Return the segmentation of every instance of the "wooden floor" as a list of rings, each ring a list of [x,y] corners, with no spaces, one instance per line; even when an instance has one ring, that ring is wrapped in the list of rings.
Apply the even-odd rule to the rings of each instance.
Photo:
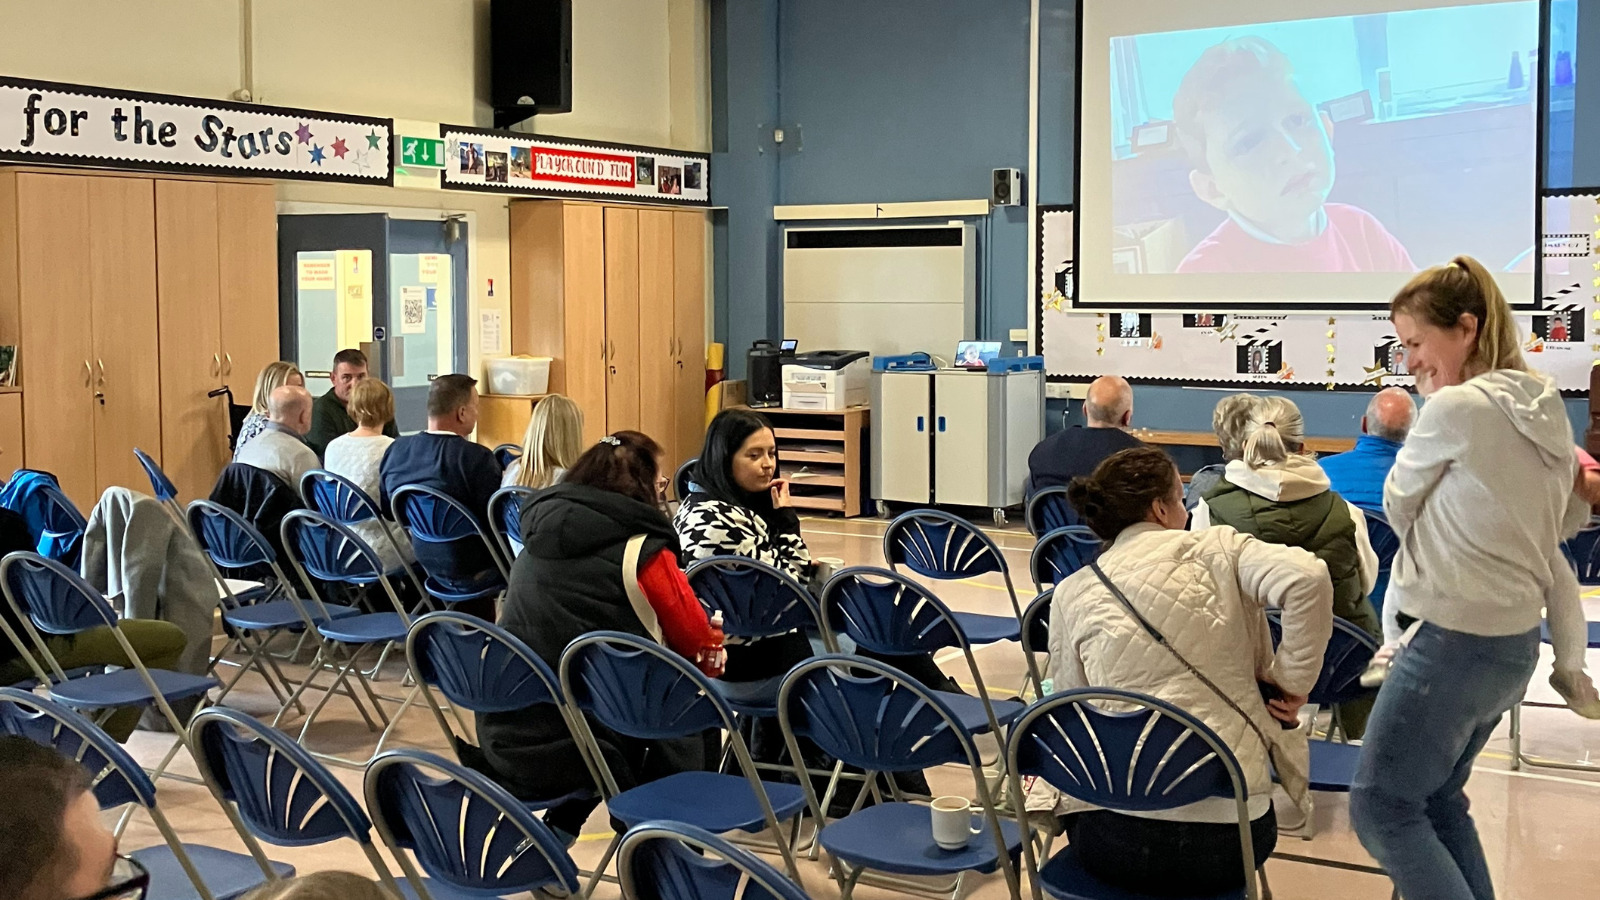
[[[1600,874],[1600,776],[1547,770],[1510,771],[1504,725],[1481,758],[1468,790],[1500,899],[1511,900],[1588,900],[1596,895],[1596,879]],[[1387,900],[1392,887],[1383,877],[1275,859],[1266,868],[1274,897],[1284,900]],[[1566,760],[1584,760],[1600,751],[1600,723],[1585,721],[1564,710],[1529,710],[1524,717],[1525,748],[1528,753]],[[244,850],[205,788],[163,778],[159,801],[186,841]],[[1282,837],[1278,851],[1337,862],[1372,864],[1350,829],[1346,797],[1318,794],[1315,840]],[[881,520],[806,519],[805,532],[814,557],[838,557],[848,564],[881,564]],[[358,757],[370,752],[373,739],[346,701],[334,700],[313,731],[314,749]],[[336,868],[371,872],[358,848],[349,841],[312,848],[267,848],[271,857],[295,864],[302,872]],[[1003,584],[986,580],[940,584],[937,593],[957,610],[1002,613],[1010,610]],[[1020,684],[1025,667],[1016,643],[979,648],[977,654],[986,684],[1007,686]],[[398,727],[395,746],[413,746],[449,755],[449,750],[426,708],[413,708]],[[596,863],[610,835],[602,808],[589,822],[572,855],[582,869]],[[1031,538],[1018,528],[992,530],[1015,574],[1025,583]],[[226,704],[256,714],[269,715],[274,704],[260,681],[249,675]],[[138,732],[128,745],[141,762],[152,766],[170,746],[170,736]],[[820,899],[839,895],[823,864],[801,862],[807,892]],[[971,793],[970,778],[948,768],[929,775],[936,792]],[[160,842],[147,817],[136,816],[122,843],[129,849]],[[966,896],[997,900],[1007,895],[999,874],[974,881]],[[1547,684],[1549,658],[1547,647],[1529,699],[1555,699]],[[336,775],[360,797],[360,772],[335,768]],[[394,693],[400,670],[393,665],[380,684],[380,693]],[[959,659],[940,662],[959,681],[971,681]],[[866,900],[895,894],[865,885],[855,893]],[[595,895],[602,899],[621,896],[615,885],[602,884]],[[174,771],[193,774],[193,762],[180,756]],[[1600,618],[1600,601],[1590,599],[1590,618]],[[1600,655],[1591,654],[1590,669],[1600,668]],[[1025,603],[1032,587],[1019,585]]]

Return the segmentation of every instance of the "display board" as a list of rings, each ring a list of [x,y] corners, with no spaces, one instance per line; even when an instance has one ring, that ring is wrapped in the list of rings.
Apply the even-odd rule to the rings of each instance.
[[[1113,373],[1137,382],[1221,386],[1272,385],[1279,388],[1328,390],[1412,385],[1402,349],[1385,312],[1327,314],[1242,312],[1221,304],[1175,312],[1074,310],[1070,301],[1074,288],[1074,213],[1070,206],[1041,207],[1037,229],[1040,281],[1037,287],[1037,325],[1047,373],[1052,380],[1081,381]],[[1538,310],[1516,314],[1529,364],[1554,377],[1565,392],[1587,391],[1591,367],[1600,349],[1600,191],[1548,195],[1542,200],[1544,231],[1541,258],[1544,289]],[[1531,272],[1536,262],[1532,253],[1511,264],[1519,271]]]

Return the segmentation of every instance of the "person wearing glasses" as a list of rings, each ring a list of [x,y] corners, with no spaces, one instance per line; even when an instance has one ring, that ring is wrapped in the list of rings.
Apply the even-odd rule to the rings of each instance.
[[[117,839],[101,819],[99,803],[90,791],[90,774],[83,766],[48,747],[16,735],[0,735],[0,816],[0,896],[9,900],[141,900],[145,897],[150,876],[137,861],[118,854]]]

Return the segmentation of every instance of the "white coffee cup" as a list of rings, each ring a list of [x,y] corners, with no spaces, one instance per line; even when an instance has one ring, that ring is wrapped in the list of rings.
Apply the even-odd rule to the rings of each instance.
[[[844,562],[841,558],[825,557],[819,557],[812,560],[815,566],[815,579],[819,584],[824,583],[833,576],[836,572],[844,567]]]
[[[982,833],[981,821],[974,812],[971,802],[965,798],[957,796],[945,796],[934,799],[931,805],[932,832],[935,843],[944,850],[954,851],[966,848],[972,837]]]

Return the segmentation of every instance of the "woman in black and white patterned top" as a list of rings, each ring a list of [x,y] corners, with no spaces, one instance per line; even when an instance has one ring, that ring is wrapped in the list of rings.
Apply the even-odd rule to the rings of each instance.
[[[779,477],[775,436],[769,419],[750,410],[724,410],[712,420],[693,478],[694,490],[682,501],[673,521],[686,559],[695,560],[722,555],[744,556],[772,566],[806,586],[816,569],[801,533],[800,520],[792,505],[788,483]],[[799,630],[783,635],[727,646],[727,665],[722,681],[728,695],[760,694],[796,664],[822,649]],[[929,656],[891,657],[884,660],[935,689],[957,691],[955,683],[940,671]]]

